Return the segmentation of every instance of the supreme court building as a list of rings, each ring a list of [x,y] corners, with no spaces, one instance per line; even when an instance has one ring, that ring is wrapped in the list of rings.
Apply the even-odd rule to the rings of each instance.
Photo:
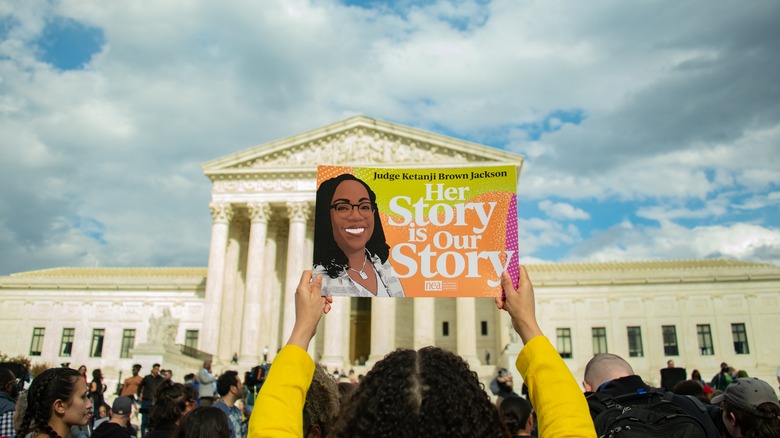
[[[174,378],[197,371],[203,358],[213,357],[216,372],[230,368],[243,371],[261,362],[266,348],[269,362],[286,341],[294,322],[294,292],[302,271],[311,268],[316,170],[318,164],[404,168],[434,163],[436,167],[495,164],[515,164],[519,181],[523,158],[505,151],[370,118],[359,116],[219,158],[202,165],[205,175],[212,181],[210,250],[207,267],[57,268],[0,276],[0,352],[11,355],[26,354],[35,361],[103,369],[109,383],[136,362],[144,364],[143,374],[157,361],[174,370]],[[706,380],[715,373],[721,361],[771,382],[780,361],[780,346],[773,338],[780,329],[780,268],[774,265],[726,260],[693,260],[529,265],[528,270],[536,289],[538,318],[543,329],[579,381],[592,354],[609,352],[624,356],[647,381],[657,383],[668,358],[689,371],[699,369]],[[335,298],[331,312],[323,318],[309,350],[312,357],[331,368],[362,372],[393,349],[435,345],[459,353],[488,382],[498,366],[510,368],[522,346],[505,312],[498,312],[492,299],[460,298],[371,299],[363,298]]]

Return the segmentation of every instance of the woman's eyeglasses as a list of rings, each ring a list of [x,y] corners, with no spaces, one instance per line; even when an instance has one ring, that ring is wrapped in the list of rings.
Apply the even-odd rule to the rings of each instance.
[[[357,209],[359,213],[362,217],[368,217],[372,215],[375,209],[374,204],[370,202],[363,202],[358,204],[342,203],[337,203],[330,206],[330,208],[334,210],[337,215],[341,217],[347,217],[351,215],[354,208],[358,208]]]

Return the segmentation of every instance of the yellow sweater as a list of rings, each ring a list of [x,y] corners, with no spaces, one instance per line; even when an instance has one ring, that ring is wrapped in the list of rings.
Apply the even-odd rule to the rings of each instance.
[[[250,418],[248,433],[248,438],[271,437],[303,437],[303,409],[306,395],[314,374],[315,365],[306,350],[294,345],[286,345],[279,353],[274,360],[265,382],[259,393]]]
[[[597,437],[587,402],[576,381],[558,353],[545,336],[536,336],[526,344],[517,359],[516,366],[528,388],[532,406],[537,414],[539,437],[543,438],[556,437]]]
[[[595,438],[596,434],[585,397],[565,364],[545,336],[539,336],[529,340],[518,357],[516,366],[528,386],[532,404],[537,412],[539,436],[543,438],[572,437],[584,437]],[[315,365],[306,351],[297,346],[287,345],[277,355],[256,402],[249,423],[248,438],[271,437],[303,437],[302,413],[306,395],[312,379]]]

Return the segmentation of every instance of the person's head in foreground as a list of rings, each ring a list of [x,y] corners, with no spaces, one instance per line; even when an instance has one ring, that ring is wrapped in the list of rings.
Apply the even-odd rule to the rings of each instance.
[[[171,436],[173,438],[230,438],[230,431],[226,414],[217,407],[198,407],[191,411],[183,417],[179,425]]]
[[[313,438],[326,437],[328,434],[339,411],[339,390],[336,382],[322,365],[316,365],[314,374],[311,384],[308,389],[303,410],[304,437]]]
[[[316,196],[314,247],[313,264],[323,266],[331,278],[335,278],[349,267],[349,255],[364,253],[366,249],[373,255],[377,255],[383,265],[387,260],[389,251],[376,203],[376,195],[367,184],[350,174],[343,174],[320,183]]]
[[[534,425],[533,414],[533,410],[531,404],[525,398],[519,397],[512,397],[503,400],[499,407],[501,417],[508,430],[512,436],[530,436]]]
[[[71,426],[83,426],[87,424],[91,417],[92,404],[88,396],[88,389],[83,377],[78,371],[68,368],[49,368],[34,379],[28,391],[27,398],[27,407],[21,421],[18,436],[24,437],[31,432],[38,434],[45,434],[51,437],[66,437]]]
[[[767,383],[757,378],[748,378],[736,379],[727,387],[724,393],[712,398],[711,402],[715,405],[721,405],[723,411],[722,415],[724,424],[731,437],[736,438],[765,437],[776,438],[780,437],[780,404],[772,387]]]
[[[604,353],[594,356],[588,363],[585,369],[583,385],[587,392],[596,392],[603,384],[616,379],[628,376],[635,375],[631,366],[622,357],[612,354]]]
[[[409,436],[430,437],[434,436],[459,437],[504,437],[508,435],[495,407],[480,383],[476,374],[463,359],[452,353],[436,347],[425,347],[418,351],[399,349],[389,354],[369,371],[357,389],[341,410],[334,429],[334,436],[353,437],[390,437]]]

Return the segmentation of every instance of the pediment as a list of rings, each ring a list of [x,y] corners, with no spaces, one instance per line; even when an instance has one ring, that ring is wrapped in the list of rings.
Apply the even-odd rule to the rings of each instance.
[[[514,164],[520,169],[524,157],[509,152],[425,131],[362,116],[357,116],[318,129],[258,146],[205,163],[202,170],[210,177],[229,174],[265,173],[276,170],[315,170],[318,164],[411,167],[429,163],[446,166],[473,163],[501,163]]]

